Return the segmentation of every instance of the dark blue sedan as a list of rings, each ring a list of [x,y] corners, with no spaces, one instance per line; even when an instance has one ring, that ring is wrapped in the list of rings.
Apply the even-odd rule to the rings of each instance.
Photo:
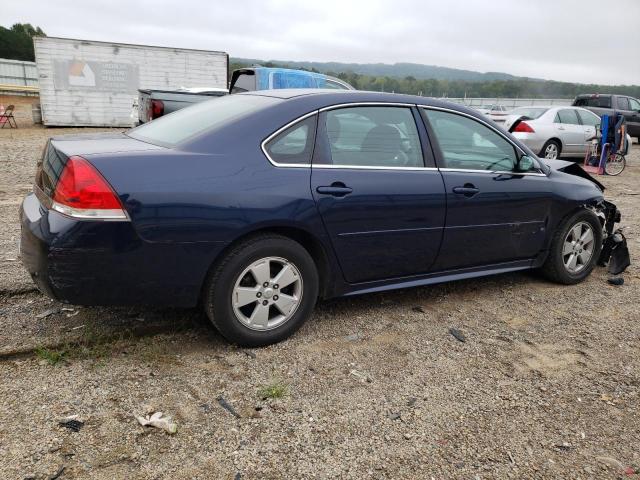
[[[21,209],[23,262],[41,291],[63,302],[87,305],[145,304],[193,307],[201,303],[212,322],[229,341],[250,346],[270,344],[290,336],[309,317],[317,299],[409,287],[527,269],[540,269],[549,279],[566,284],[577,283],[590,274],[620,212],[603,199],[603,187],[573,164],[557,161],[542,162],[528,148],[472,110],[433,99],[380,93],[310,90],[283,90],[233,95],[193,106],[124,133],[57,137],[50,140],[39,163],[33,193],[26,197]]]

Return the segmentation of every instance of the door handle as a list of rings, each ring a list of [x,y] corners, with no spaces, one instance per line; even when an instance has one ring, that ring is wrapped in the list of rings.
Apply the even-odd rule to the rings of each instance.
[[[565,127],[560,126],[556,128],[558,128],[558,130],[565,130]]]
[[[466,184],[463,186],[454,187],[453,190],[454,193],[463,195],[467,197],[471,197],[477,194],[480,190],[473,185],[471,184]]]
[[[328,186],[317,186],[316,191],[320,194],[331,195],[337,197],[343,197],[351,193],[352,193],[353,189],[340,182],[335,182]]]

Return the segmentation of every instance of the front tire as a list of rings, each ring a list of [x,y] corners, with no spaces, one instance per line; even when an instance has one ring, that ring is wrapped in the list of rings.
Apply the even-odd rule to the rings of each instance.
[[[227,340],[240,346],[253,347],[269,345],[281,341],[296,332],[310,316],[317,299],[319,288],[319,278],[314,260],[300,244],[286,237],[274,234],[261,234],[244,241],[233,248],[211,272],[204,289],[204,309],[212,323]]]
[[[540,153],[540,157],[553,160],[560,158],[562,148],[559,142],[555,140],[548,140],[543,146]]]
[[[588,210],[580,210],[562,222],[556,231],[552,240],[548,256],[541,270],[545,277],[552,281],[563,284],[576,284],[587,278],[595,266],[601,250],[603,238],[602,227],[598,218],[594,213]]]

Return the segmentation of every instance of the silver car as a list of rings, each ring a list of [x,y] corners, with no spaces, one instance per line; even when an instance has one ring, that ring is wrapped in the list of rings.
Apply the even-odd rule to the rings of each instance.
[[[555,159],[561,157],[584,157],[588,148],[590,139],[594,137],[601,120],[598,116],[588,110],[576,107],[560,106],[553,107],[533,106],[531,107],[521,107],[514,109],[505,121],[504,127],[541,157],[549,159]],[[523,120],[517,123],[519,119]]]
[[[478,111],[489,118],[495,122],[499,123],[504,122],[506,118],[509,114],[509,110],[504,106],[495,104],[496,105],[485,105],[478,107],[473,107]]]

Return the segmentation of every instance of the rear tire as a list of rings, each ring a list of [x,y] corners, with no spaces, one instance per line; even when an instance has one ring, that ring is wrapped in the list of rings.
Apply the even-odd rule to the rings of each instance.
[[[274,234],[262,234],[250,238],[232,248],[211,272],[204,289],[203,301],[205,312],[213,324],[227,340],[240,346],[255,347],[276,343],[288,337],[298,330],[310,316],[317,300],[319,288],[319,278],[314,260],[300,244],[286,237]]]
[[[541,270],[544,276],[551,281],[567,285],[579,283],[589,276],[595,266],[601,251],[603,238],[602,227],[598,218],[593,212],[583,209],[565,219],[557,229],[552,240],[547,258]]]
[[[555,140],[548,140],[543,146],[541,150],[539,155],[541,158],[552,159],[559,159],[561,154],[562,148],[559,142]]]

